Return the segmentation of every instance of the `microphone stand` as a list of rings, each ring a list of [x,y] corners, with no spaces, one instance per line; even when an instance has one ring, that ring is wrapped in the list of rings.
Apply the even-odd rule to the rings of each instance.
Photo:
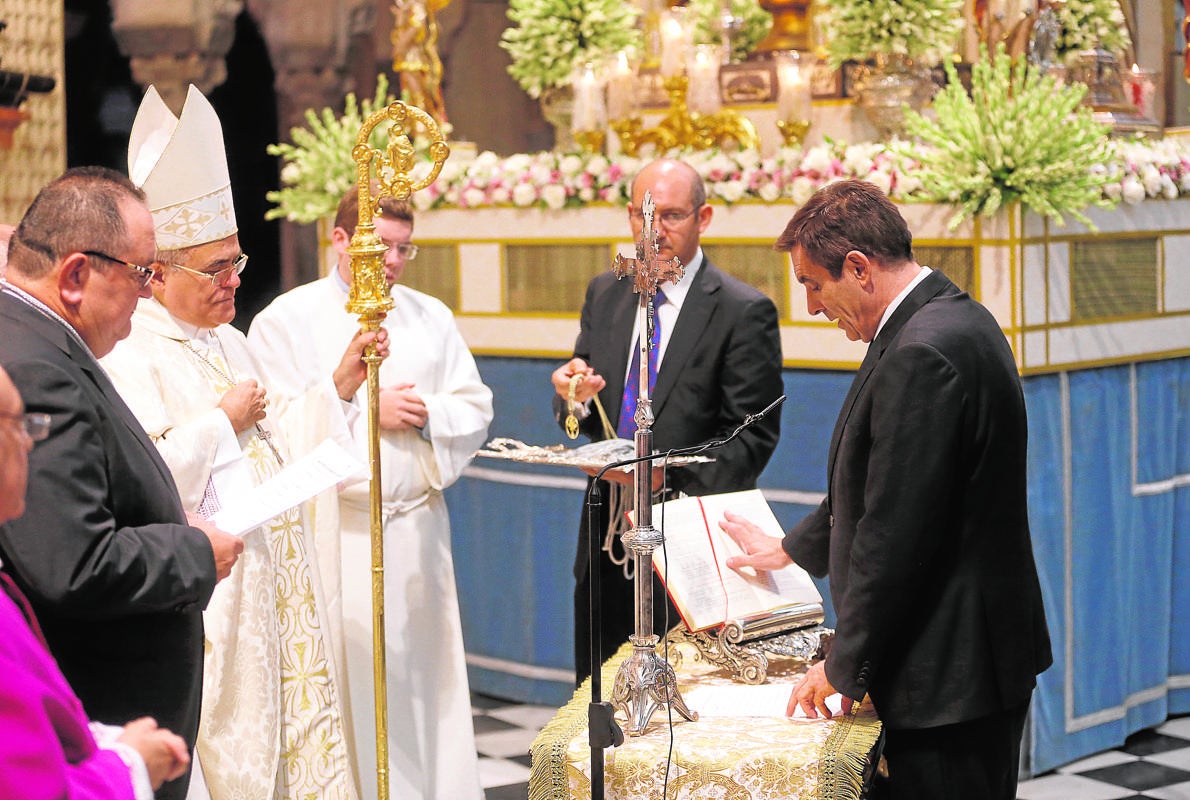
[[[726,437],[697,445],[634,457],[606,464],[595,475],[588,492],[587,503],[589,542],[588,569],[590,608],[589,652],[592,666],[591,681],[591,696],[588,713],[588,729],[591,752],[591,800],[603,800],[605,772],[604,751],[607,747],[622,745],[625,735],[614,717],[614,709],[611,703],[602,700],[602,658],[600,638],[601,613],[600,608],[601,591],[597,575],[597,566],[601,551],[599,538],[593,534],[599,524],[599,510],[602,505],[602,492],[598,485],[607,471],[641,463],[652,461],[680,456],[693,456],[722,447],[734,440],[745,430],[763,419],[786,400],[784,393],[759,412],[747,415],[741,424]]]

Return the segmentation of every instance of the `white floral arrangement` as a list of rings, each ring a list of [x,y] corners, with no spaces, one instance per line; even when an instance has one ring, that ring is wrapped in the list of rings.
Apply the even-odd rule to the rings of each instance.
[[[1061,225],[1066,214],[1090,225],[1082,210],[1091,205],[1112,205],[1102,191],[1110,176],[1093,168],[1108,162],[1110,126],[1096,121],[1089,106],[1079,105],[1088,88],[1078,83],[1064,85],[1054,77],[1027,64],[1024,58],[1011,59],[1001,43],[992,58],[981,45],[981,56],[972,66],[970,89],[965,88],[951,62],[945,64],[949,83],[933,100],[933,119],[913,110],[905,110],[905,130],[921,143],[911,150],[922,163],[921,178],[928,200],[957,206],[951,228],[967,217],[994,215],[1001,207],[1019,202]],[[906,145],[894,142],[893,148],[904,149]]]
[[[827,34],[827,57],[832,69],[849,60],[865,61],[875,55],[898,55],[930,64],[936,63],[955,49],[964,25],[963,8],[964,0],[831,0],[816,5],[815,12]]]
[[[743,61],[767,34],[772,25],[772,15],[761,7],[756,0],[729,0],[728,10],[738,26],[732,35],[730,59],[733,63]],[[720,44],[724,9],[720,0],[689,0],[688,5],[694,24],[694,40],[696,44]]]
[[[1118,0],[1067,0],[1057,6],[1057,15],[1061,28],[1056,47],[1059,57],[1067,61],[1074,60],[1079,52],[1100,47],[1120,57],[1131,47],[1131,40],[1124,15]]]
[[[883,143],[870,142],[851,144],[831,141],[805,149],[784,147],[767,157],[754,150],[705,150],[673,154],[690,163],[703,178],[709,200],[723,204],[789,202],[800,206],[820,187],[843,178],[870,180],[897,202],[935,202],[922,185],[923,154],[900,142],[895,150]],[[621,205],[628,201],[631,179],[646,162],[639,158],[615,155],[544,152],[514,155],[505,159],[487,150],[469,162],[448,161],[436,183],[411,197],[416,209],[512,207],[557,210],[602,204]],[[1122,201],[1131,205],[1143,200],[1190,197],[1190,144],[1176,140],[1136,140],[1109,140],[1104,161],[1091,169],[1107,176],[1100,197],[1107,206]]]
[[[502,32],[500,46],[512,56],[508,72],[532,98],[538,98],[544,90],[567,84],[574,68],[584,64],[604,62],[623,49],[639,48],[641,35],[635,23],[640,11],[635,4],[621,0],[510,0],[507,15],[514,24]]]
[[[328,107],[317,113],[311,108],[305,111],[306,128],[293,127],[290,132],[293,143],[270,144],[266,149],[269,155],[281,156],[284,164],[279,174],[284,188],[266,193],[266,198],[277,205],[266,212],[265,219],[283,218],[300,223],[309,223],[334,213],[341,198],[357,182],[358,170],[351,154],[364,121],[376,111],[392,103],[394,99],[388,92],[388,78],[382,73],[378,76],[375,96],[358,103],[354,92],[346,96],[344,112],[340,115]],[[376,147],[383,134],[383,126],[376,126],[371,144]]]

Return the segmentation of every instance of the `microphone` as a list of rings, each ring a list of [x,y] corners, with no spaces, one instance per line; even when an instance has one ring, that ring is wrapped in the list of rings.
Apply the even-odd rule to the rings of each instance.
[[[677,456],[686,456],[697,455],[710,450],[722,447],[734,440],[745,430],[763,419],[785,401],[787,396],[782,394],[760,411],[755,413],[746,415],[744,419],[727,437],[717,440],[713,440],[693,446],[672,449],[665,452],[660,452],[609,463],[600,469],[594,477],[598,481],[607,471],[638,463]]]

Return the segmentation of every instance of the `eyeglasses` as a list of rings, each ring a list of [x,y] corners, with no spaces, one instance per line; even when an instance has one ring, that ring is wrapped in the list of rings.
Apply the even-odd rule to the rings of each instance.
[[[48,435],[51,421],[50,415],[42,413],[34,413],[12,414],[0,412],[0,417],[20,423],[24,431],[33,442],[44,440]]]
[[[696,213],[701,206],[697,206],[686,212],[668,211],[660,213],[654,214],[654,220],[667,227],[675,227]],[[630,219],[634,222],[643,224],[644,216],[642,212],[634,208],[629,211]]]
[[[389,249],[395,252],[407,261],[411,261],[415,259],[419,251],[418,245],[409,243],[403,243],[399,244],[390,245]]]
[[[242,273],[248,260],[248,255],[242,252],[232,263],[229,267],[213,272],[200,271],[175,263],[169,263],[168,265],[201,278],[208,279],[213,286],[222,287],[227,285],[233,274],[238,275]]]
[[[136,272],[142,289],[152,281],[156,275],[156,271],[149,267],[142,266],[111,256],[99,251],[89,250],[80,251],[84,255],[103,259],[107,261],[123,265],[130,268]]]

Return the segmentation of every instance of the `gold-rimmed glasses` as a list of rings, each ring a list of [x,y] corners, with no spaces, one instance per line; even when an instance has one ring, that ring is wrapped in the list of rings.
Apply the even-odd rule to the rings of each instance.
[[[248,260],[248,255],[242,252],[228,267],[211,272],[197,270],[175,263],[167,263],[168,266],[181,270],[197,277],[209,280],[214,287],[225,287],[230,280],[232,275],[238,275],[242,273]]]
[[[114,263],[123,265],[131,269],[138,274],[138,279],[142,289],[150,283],[157,274],[155,270],[150,267],[141,266],[109,255],[100,251],[92,250],[82,250],[81,253],[87,256],[98,258]]]
[[[0,418],[11,420],[18,423],[22,428],[24,432],[34,442],[43,440],[48,436],[51,420],[50,415],[42,413],[27,413],[15,414],[0,412]]]

